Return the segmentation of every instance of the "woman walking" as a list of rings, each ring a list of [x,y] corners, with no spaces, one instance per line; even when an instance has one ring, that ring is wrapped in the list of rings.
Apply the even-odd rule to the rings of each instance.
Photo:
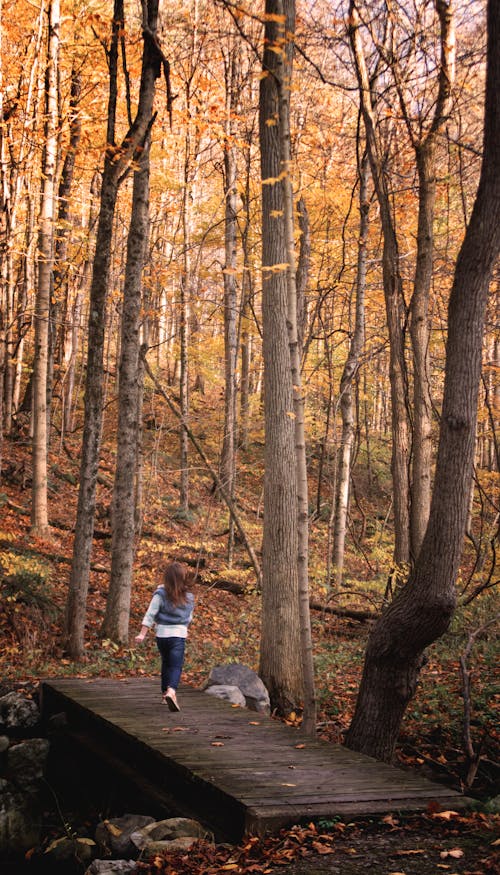
[[[170,711],[179,711],[176,693],[182,671],[188,626],[192,619],[194,604],[194,595],[189,589],[191,574],[185,566],[178,562],[170,562],[164,572],[163,584],[156,589],[142,622],[141,630],[134,640],[139,643],[143,642],[150,628],[156,623],[156,643],[161,656],[161,679],[162,701],[168,705]]]

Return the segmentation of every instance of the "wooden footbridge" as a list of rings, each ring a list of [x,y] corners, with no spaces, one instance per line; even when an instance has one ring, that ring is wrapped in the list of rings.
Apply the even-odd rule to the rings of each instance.
[[[42,716],[49,726],[59,725],[56,735],[73,757],[73,779],[78,780],[78,764],[104,772],[131,789],[130,799],[148,799],[155,809],[144,813],[182,814],[199,819],[221,837],[238,840],[245,834],[259,834],[301,821],[409,810],[423,810],[432,802],[447,810],[464,804],[463,798],[448,788],[351,751],[339,745],[307,739],[296,730],[255,712],[235,707],[195,689],[182,686],[179,692],[180,713],[172,713],[161,703],[157,679],[66,679],[45,681],[42,685]],[[58,758],[60,749],[55,742],[53,757]]]

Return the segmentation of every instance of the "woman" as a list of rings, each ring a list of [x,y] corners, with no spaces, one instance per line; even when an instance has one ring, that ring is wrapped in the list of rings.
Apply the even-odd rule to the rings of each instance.
[[[162,701],[168,705],[170,711],[180,711],[176,695],[183,665],[187,628],[192,619],[194,604],[194,595],[189,590],[190,571],[178,561],[167,564],[164,574],[163,584],[156,589],[142,623],[141,630],[134,640],[139,643],[143,642],[150,628],[156,623],[156,641],[161,657],[161,677]]]

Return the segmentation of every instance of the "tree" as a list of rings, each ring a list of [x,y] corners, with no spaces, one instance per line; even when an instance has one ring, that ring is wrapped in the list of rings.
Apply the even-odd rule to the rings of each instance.
[[[388,181],[385,169],[385,160],[382,141],[378,133],[370,78],[361,40],[361,21],[356,0],[351,0],[349,11],[350,21],[349,30],[358,81],[371,173],[379,205],[383,238],[383,281],[390,350],[390,377],[392,412],[392,453],[391,466],[393,489],[395,540],[394,559],[398,566],[410,561],[410,485],[409,481],[410,431],[407,405],[408,393],[408,380],[405,356],[405,336],[406,319],[399,249]]]
[[[223,171],[225,199],[225,260],[223,272],[224,276],[224,348],[225,370],[224,407],[224,426],[221,456],[221,479],[232,500],[234,499],[236,468],[237,400],[237,356],[238,346],[237,323],[237,286],[236,282],[237,262],[237,160],[235,144],[235,121],[238,105],[238,88],[240,77],[239,51],[236,42],[235,35],[232,31],[227,53],[224,58],[226,94],[226,111]],[[228,552],[229,564],[232,563],[234,547],[234,522],[230,516],[229,525]]]
[[[360,219],[356,287],[355,318],[349,351],[340,382],[340,404],[342,420],[342,433],[339,454],[339,464],[334,527],[333,564],[336,586],[342,583],[351,473],[355,434],[355,410],[353,384],[358,374],[365,338],[365,301],[367,258],[367,245],[370,203],[368,193],[369,167],[366,151],[361,158],[359,172],[359,209]]]
[[[478,394],[481,375],[481,356],[486,306],[492,272],[500,252],[500,153],[498,146],[500,135],[500,0],[488,0],[488,40],[483,152],[480,180],[473,210],[457,260],[448,309],[445,379],[436,470],[429,519],[420,553],[408,580],[376,624],[369,638],[355,713],[346,738],[347,746],[383,760],[391,760],[404,712],[415,691],[426,648],[446,631],[457,603],[455,585],[467,520],[476,436]]]
[[[286,196],[283,181],[289,169],[282,164],[280,120],[280,82],[285,64],[288,78],[291,71],[284,53],[291,48],[284,36],[285,25],[292,33],[294,28],[294,3],[266,0],[263,72],[260,87],[259,115],[262,185],[262,306],[263,328],[265,447],[262,619],[260,673],[269,691],[273,705],[283,715],[295,708],[302,696],[303,685],[298,608],[298,579],[297,488],[294,414],[294,394],[291,376],[289,339],[287,324],[289,251],[284,217]]]
[[[123,0],[115,0],[111,47],[109,55],[110,84],[107,129],[107,143],[101,191],[100,207],[90,295],[84,425],[77,512],[72,565],[65,620],[66,647],[71,657],[80,658],[83,653],[86,610],[95,507],[103,406],[103,366],[105,311],[110,270],[113,222],[119,186],[142,145],[151,123],[150,111],[140,102],[135,118],[121,144],[115,143],[115,123],[116,119],[118,47],[124,25]],[[156,35],[144,31],[143,68],[150,66],[157,78],[160,74],[162,61],[156,41]]]
[[[130,598],[135,547],[135,474],[138,462],[139,422],[143,412],[140,403],[142,396],[140,380],[143,374],[139,354],[139,334],[142,293],[142,278],[148,242],[149,219],[150,128],[153,121],[153,106],[156,80],[159,74],[157,39],[158,0],[149,0],[144,30],[147,35],[144,52],[138,111],[149,121],[134,176],[132,211],[128,239],[122,314],[119,377],[119,405],[116,466],[113,497],[111,574],[102,633],[118,643],[127,643],[130,611]]]
[[[31,522],[33,532],[42,537],[49,533],[47,497],[47,463],[49,419],[47,405],[48,385],[49,329],[50,299],[52,283],[54,232],[56,210],[55,197],[57,155],[58,149],[58,94],[57,90],[58,74],[60,12],[59,0],[51,0],[48,13],[49,23],[45,85],[45,117],[44,150],[42,165],[42,184],[38,252],[38,274],[35,313],[35,344],[33,386],[33,473]]]

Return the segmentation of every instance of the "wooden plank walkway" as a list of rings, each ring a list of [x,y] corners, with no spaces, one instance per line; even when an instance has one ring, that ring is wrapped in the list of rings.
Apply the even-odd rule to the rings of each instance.
[[[173,715],[160,701],[158,680],[142,679],[60,679],[42,683],[42,717],[46,720],[63,711],[67,716],[66,736],[96,752],[108,766],[114,766],[125,778],[138,783],[170,811],[195,816],[221,835],[236,841],[245,834],[258,834],[307,819],[425,809],[431,801],[446,809],[463,805],[466,800],[448,788],[334,744],[306,739],[295,729],[251,711],[233,706],[192,688],[182,686],[178,693],[182,711]]]

